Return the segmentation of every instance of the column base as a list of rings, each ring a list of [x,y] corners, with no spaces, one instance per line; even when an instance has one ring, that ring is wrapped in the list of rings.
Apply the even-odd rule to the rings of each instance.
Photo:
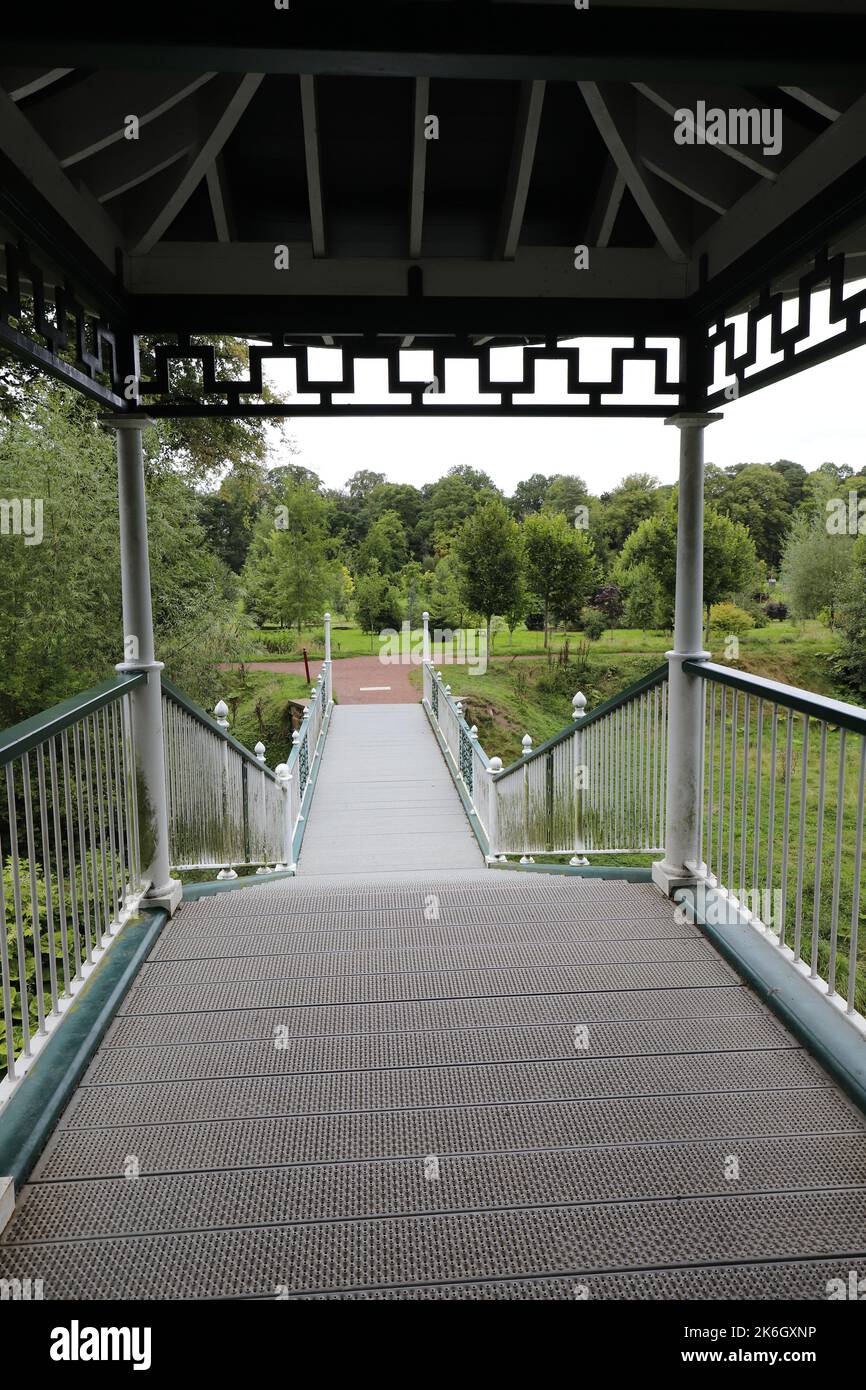
[[[698,881],[700,876],[697,872],[684,866],[673,866],[664,861],[659,861],[651,865],[652,879],[653,883],[668,897],[672,897],[677,890],[687,887],[693,887]]]
[[[148,908],[161,908],[168,912],[169,917],[173,916],[182,899],[183,891],[183,885],[181,881],[170,878],[166,884],[158,888],[152,887],[142,900],[141,905]]]

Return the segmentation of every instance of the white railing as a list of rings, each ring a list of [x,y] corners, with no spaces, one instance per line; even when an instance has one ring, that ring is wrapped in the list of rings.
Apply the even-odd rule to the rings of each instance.
[[[330,660],[325,662],[311,691],[300,729],[292,735],[292,748],[287,761],[273,771],[265,765],[265,746],[259,741],[253,753],[229,734],[228,705],[219,700],[212,718],[163,678],[163,716],[170,854],[172,866],[181,869],[220,867],[223,877],[234,877],[236,866],[274,867],[279,870],[294,868],[299,833],[310,798],[316,761],[320,757],[325,721],[332,703],[332,673]]]
[[[147,884],[142,881],[139,845],[139,795],[130,695],[145,676],[120,676],[0,734],[0,760],[6,785],[0,806],[0,1069],[0,1105],[6,1100],[126,921],[136,910]]]
[[[306,708],[300,729],[292,734],[292,748],[288,761],[277,768],[276,775],[284,794],[284,832],[287,844],[287,861],[291,867],[296,864],[304,827],[333,704],[332,662],[328,657],[324,662]]]
[[[866,755],[866,710],[708,662],[689,662],[685,669],[704,681],[705,722],[698,877],[717,890],[756,927],[766,933],[795,966],[850,1017],[866,1007],[866,963],[861,959],[866,932],[862,886]]]
[[[216,706],[214,720],[163,679],[163,723],[170,858],[173,867],[181,869],[220,867],[228,871],[234,865],[272,865],[284,859],[283,792],[273,771],[264,765],[264,747],[259,744],[255,755],[228,734],[228,709],[222,700]]]
[[[570,854],[576,858],[588,853],[660,852],[664,840],[664,828],[667,702],[667,667],[661,668],[587,715],[583,695],[574,696],[574,724],[533,751],[529,734],[523,740],[525,755],[504,770],[499,758],[490,759],[478,743],[477,731],[466,723],[461,706],[430,662],[423,669],[424,705],[443,742],[451,768],[463,786],[471,813],[486,838],[489,857],[519,854],[526,860],[536,853]]]

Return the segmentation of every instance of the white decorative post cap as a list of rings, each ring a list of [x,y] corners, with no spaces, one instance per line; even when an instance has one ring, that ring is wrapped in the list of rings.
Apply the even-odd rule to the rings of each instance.
[[[586,698],[581,691],[578,691],[573,698],[572,702],[573,710],[572,717],[576,719],[583,719],[587,702]]]
[[[226,730],[229,726],[227,717],[229,712],[228,707],[224,700],[220,699],[214,709],[217,723]]]
[[[531,751],[533,743],[531,736],[527,733],[522,740],[523,753],[526,755]]]
[[[265,759],[265,753],[266,751],[265,746],[260,740],[254,745],[254,750],[257,760],[263,763]]]
[[[324,620],[326,621],[330,621],[331,620],[331,616],[330,612],[325,612],[324,616]]]
[[[496,773],[502,770],[502,758],[495,756],[490,759],[489,770],[492,773]]]
[[[429,622],[430,616],[429,611],[424,611],[422,614],[422,621]]]
[[[291,779],[291,773],[288,764],[282,763],[275,768],[275,775],[278,781],[282,783],[288,783]]]
[[[292,744],[297,745],[300,741],[300,734],[298,730],[294,730],[292,734]]]
[[[472,725],[470,729],[469,734],[470,738],[477,741],[478,737],[478,730],[476,725]]]

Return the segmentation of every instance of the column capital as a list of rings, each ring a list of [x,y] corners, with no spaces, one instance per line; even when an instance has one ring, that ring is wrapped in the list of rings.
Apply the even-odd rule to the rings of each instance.
[[[664,424],[675,426],[679,428],[704,428],[724,418],[723,412],[716,412],[682,411],[665,418]]]
[[[132,412],[128,413],[119,413],[97,417],[101,426],[119,429],[136,429],[141,430],[153,424],[153,420],[146,414],[141,412]]]

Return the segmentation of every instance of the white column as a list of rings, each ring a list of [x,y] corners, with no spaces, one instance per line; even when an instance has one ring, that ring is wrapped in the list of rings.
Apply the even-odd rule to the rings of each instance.
[[[423,632],[423,662],[428,663],[431,659],[430,636],[429,631],[429,612],[426,611],[422,613]]]
[[[325,663],[331,662],[331,614],[327,611],[324,616],[325,650]]]
[[[682,671],[685,660],[707,660],[711,654],[703,649],[703,430],[722,416],[718,414],[682,412],[665,422],[680,429],[680,455],[674,648],[667,652],[669,679],[665,858],[652,866],[653,881],[667,894],[696,881],[700,814],[699,797],[704,734],[701,678]]]
[[[145,898],[149,905],[164,907],[172,914],[180,901],[183,886],[170,875],[162,710],[161,663],[155,660],[142,445],[142,430],[149,422],[144,415],[110,417],[105,423],[115,428],[117,444],[124,657],[116,669],[121,672],[147,672],[147,682],[135,688],[131,699],[139,784],[139,825],[143,877],[152,884]]]

